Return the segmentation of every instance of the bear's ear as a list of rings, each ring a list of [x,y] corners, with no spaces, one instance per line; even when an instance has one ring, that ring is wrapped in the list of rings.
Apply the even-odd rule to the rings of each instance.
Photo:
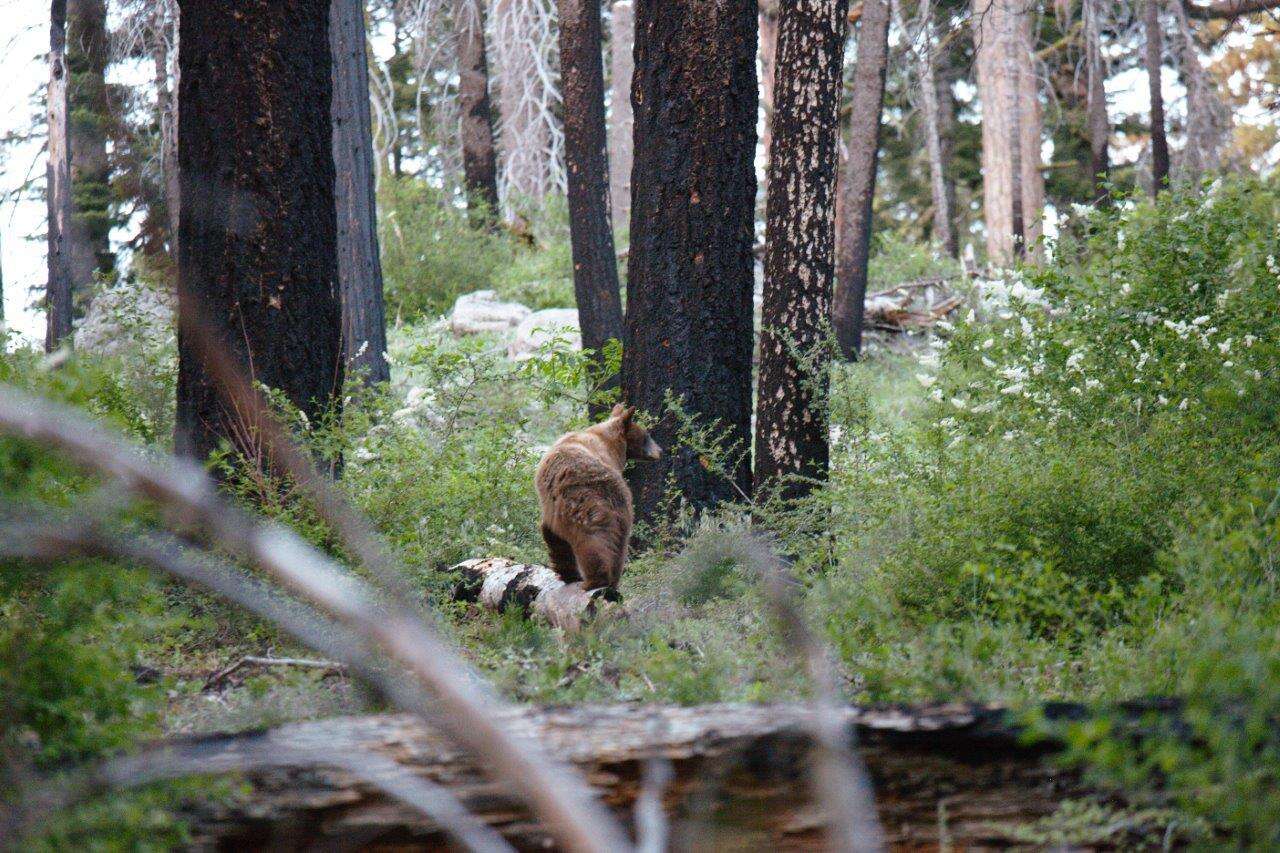
[[[625,423],[630,423],[634,415],[636,410],[634,406],[628,406],[623,408],[622,412],[620,416],[622,421]]]
[[[619,418],[623,417],[627,407],[622,403],[618,403],[613,406],[611,413],[611,418]]]

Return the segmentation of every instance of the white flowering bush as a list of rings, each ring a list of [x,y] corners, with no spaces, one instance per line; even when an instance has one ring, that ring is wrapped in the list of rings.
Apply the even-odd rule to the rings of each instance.
[[[1280,474],[1280,230],[1280,192],[1256,181],[1223,181],[1198,194],[1165,194],[1158,204],[1125,199],[1108,211],[1091,211],[1080,227],[1085,236],[1054,246],[1054,264],[975,284],[968,303],[944,329],[937,345],[904,369],[918,399],[898,405],[899,420],[868,419],[846,404],[873,365],[862,366],[835,394],[836,446],[832,490],[836,570],[829,575],[832,631],[870,698],[924,698],[969,693],[1005,698],[1063,692],[1084,696],[1100,687],[1101,672],[1068,662],[1114,631],[1126,632],[1143,609],[1177,596],[1186,574],[1169,570],[1165,550],[1201,513],[1237,499],[1247,488]]]

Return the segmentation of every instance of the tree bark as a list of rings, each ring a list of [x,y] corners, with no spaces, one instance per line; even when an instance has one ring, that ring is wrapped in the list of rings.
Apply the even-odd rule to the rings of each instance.
[[[826,338],[835,268],[834,214],[839,135],[838,117],[848,8],[843,0],[793,0],[782,7],[778,34],[777,103],[773,118],[774,148],[768,171],[767,234],[755,443],[755,488],[772,483],[791,499],[809,493],[815,480],[825,479],[829,464],[829,355]]]
[[[890,12],[888,0],[865,0],[857,38],[857,61],[851,91],[851,120],[848,167],[843,189],[846,214],[837,238],[835,290],[832,311],[832,321],[842,358],[855,360],[861,351],[863,318],[871,240],[872,212],[877,177],[888,50],[887,40]]]
[[[758,90],[756,75],[756,0],[725,0],[711,5],[691,0],[640,0],[636,8],[636,40],[633,103],[635,110],[635,158],[623,375],[624,399],[657,419],[650,432],[664,449],[662,461],[635,465],[630,477],[639,519],[652,521],[671,478],[681,497],[697,511],[750,490],[750,467],[744,451],[750,442],[754,256],[755,155]],[[668,394],[702,427],[715,427],[732,459],[724,476],[692,447],[678,445],[678,420],[666,411]]]
[[[931,0],[924,0],[920,9],[920,22],[916,40],[920,82],[921,105],[924,124],[926,151],[930,167],[930,188],[933,207],[932,232],[934,240],[952,257],[958,258],[960,250],[954,220],[954,187],[948,180],[947,152],[944,146],[938,76],[936,66],[935,49],[936,41],[933,22],[933,9]],[[906,32],[899,5],[893,6],[899,17],[899,28]]]
[[[1217,86],[1200,62],[1200,47],[1183,5],[1177,2],[1172,8],[1177,30],[1175,56],[1180,77],[1186,89],[1186,140],[1177,171],[1177,179],[1183,186],[1195,186],[1206,173],[1215,171],[1222,166],[1222,150],[1231,130],[1232,118],[1229,110],[1218,95]]]
[[[759,46],[761,77],[760,87],[763,116],[761,135],[761,145],[766,171],[770,168],[773,133],[773,118],[776,106],[775,97],[779,26],[779,13],[777,0],[761,0],[759,15]]]
[[[1040,236],[1044,194],[1041,155],[1042,118],[1035,73],[1031,63],[1031,10],[1014,0],[973,0],[974,33],[979,94],[982,105],[982,140],[983,202],[988,260],[996,266],[1006,266],[1035,250]]]
[[[70,168],[67,127],[68,117],[66,49],[66,0],[52,0],[50,34],[50,76],[48,88],[47,245],[46,335],[45,348],[48,353],[55,350],[72,334],[72,280],[66,250],[66,241],[70,211]]]
[[[1152,196],[1157,196],[1168,184],[1170,168],[1163,96],[1161,85],[1161,73],[1163,53],[1163,39],[1160,15],[1159,0],[1144,0],[1145,60],[1149,86],[1151,151],[1152,157]]]
[[[375,180],[364,4],[363,0],[331,0],[329,36],[332,54],[332,124],[339,284],[342,307],[343,357],[346,368],[372,383],[389,381],[390,375],[385,355],[386,339],[383,285],[377,230]]]
[[[612,586],[585,591],[581,582],[567,584],[549,567],[533,564],[524,564],[504,558],[471,559],[449,569],[459,574],[459,579],[453,599],[463,602],[473,602],[489,609],[501,612],[512,610],[537,618],[557,628],[572,632],[605,613],[619,614],[621,597]]]
[[[669,760],[674,772],[660,799],[671,824],[671,850],[824,850],[826,820],[809,787],[812,752],[804,707],[721,704],[687,708],[626,704],[518,709],[505,720],[509,728],[577,766],[619,817],[630,822],[649,760]],[[248,796],[193,803],[184,809],[193,846],[204,849],[308,848],[356,840],[370,846],[441,850],[449,843],[439,827],[346,773],[309,762],[248,764],[245,756],[315,754],[316,743],[345,754],[383,757],[451,791],[468,809],[521,850],[556,849],[547,832],[499,780],[490,780],[443,734],[414,717],[385,715],[304,722],[240,734],[202,736],[165,741],[166,754],[211,773],[242,772],[252,787]],[[1002,709],[985,706],[952,705],[916,708],[848,709],[848,724],[875,788],[877,809],[891,849],[993,849],[1026,845],[1026,828],[1068,801],[1091,794],[1075,772],[1056,768],[1046,757],[1060,747],[1053,743],[1023,744],[1020,729]],[[1083,713],[1077,706],[1046,708],[1049,717]]]
[[[178,238],[180,201],[177,156],[177,107],[175,95],[177,72],[170,36],[176,41],[177,29],[177,10],[174,0],[164,0],[154,5],[152,23],[154,76],[157,93],[157,109],[160,130],[161,164],[169,256],[176,265],[178,255],[177,242]]]
[[[1102,53],[1100,10],[1101,0],[1083,0],[1082,10],[1084,29],[1086,72],[1088,89],[1087,96],[1087,118],[1091,157],[1090,164],[1091,178],[1094,183],[1094,202],[1100,204],[1107,200],[1109,192],[1108,186],[1110,167],[1109,151],[1110,131],[1105,88],[1107,72],[1105,59]]]
[[[561,76],[568,192],[568,202],[574,284],[583,348],[594,352],[597,366],[602,366],[604,346],[612,339],[622,340],[623,323],[616,254],[610,221],[606,126],[605,119],[601,14],[599,0],[559,0]],[[591,418],[596,419],[607,409],[601,403],[589,406]],[[606,378],[606,387],[617,387],[617,376]]]
[[[629,225],[631,203],[631,174],[633,166],[633,143],[634,121],[631,98],[634,64],[634,0],[616,0],[611,7],[611,32],[610,37],[611,59],[611,108],[609,128],[609,152],[611,215],[614,229]]]
[[[107,134],[110,117],[105,76],[109,53],[105,0],[67,0],[66,48],[68,117],[68,145],[70,150],[71,214],[63,237],[64,249],[72,280],[74,314],[79,317],[88,303],[97,274],[111,275],[115,264],[109,243],[111,216],[110,164],[107,151]]]
[[[341,299],[339,294],[332,119],[331,50],[328,37],[329,0],[246,0],[232,5],[183,0],[180,9],[179,159],[181,186],[179,285],[179,360],[176,446],[181,453],[203,459],[224,440],[254,461],[260,458],[254,421],[221,402],[196,334],[203,334],[252,380],[280,390],[313,421],[337,399],[343,381]]]
[[[469,217],[473,226],[490,226],[495,223],[498,211],[497,167],[485,40],[485,23],[484,4],[479,0],[455,0],[453,11],[458,38],[459,102],[461,113],[460,130],[464,175]]]

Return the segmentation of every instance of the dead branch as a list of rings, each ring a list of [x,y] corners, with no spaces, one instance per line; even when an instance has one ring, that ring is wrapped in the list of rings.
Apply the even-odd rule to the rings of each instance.
[[[1201,20],[1209,20],[1232,19],[1247,15],[1270,11],[1280,7],[1280,0],[1221,0],[1217,2],[1204,5],[1194,3],[1189,0],[1182,0],[1182,6],[1189,17]]]
[[[861,759],[850,747],[851,735],[845,718],[846,710],[838,700],[835,675],[830,652],[812,632],[796,598],[793,581],[771,547],[761,539],[753,537],[750,547],[770,604],[785,640],[784,646],[807,672],[813,702],[806,722],[818,751],[814,766],[814,782],[825,809],[832,849],[844,851],[879,851],[885,849],[884,834],[877,816],[871,786]]]
[[[346,666],[339,662],[289,658],[276,658],[253,656],[244,656],[233,663],[216,671],[207,678],[203,689],[207,691],[216,688],[226,681],[232,675],[247,666],[270,667],[294,667],[324,670],[326,674],[331,673],[346,673]]]
[[[404,665],[437,697],[440,724],[485,760],[494,774],[518,788],[565,846],[575,850],[625,850],[631,847],[616,822],[591,797],[583,784],[542,753],[537,745],[517,742],[493,718],[501,704],[466,663],[405,605],[380,600],[363,581],[343,569],[283,526],[258,523],[220,498],[212,481],[196,464],[170,458],[152,460],[72,409],[35,398],[12,388],[0,386],[0,431],[61,450],[79,464],[117,482],[133,494],[156,501],[164,517],[179,528],[199,530],[220,547],[255,566],[301,598],[307,600]]]

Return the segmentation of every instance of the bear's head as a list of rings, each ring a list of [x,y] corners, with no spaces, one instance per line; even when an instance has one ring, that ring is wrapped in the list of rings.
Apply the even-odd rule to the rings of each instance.
[[[626,441],[626,455],[628,459],[655,461],[661,458],[662,450],[649,434],[647,430],[634,420],[635,408],[619,404],[615,405],[611,413],[611,420],[617,422]]]

